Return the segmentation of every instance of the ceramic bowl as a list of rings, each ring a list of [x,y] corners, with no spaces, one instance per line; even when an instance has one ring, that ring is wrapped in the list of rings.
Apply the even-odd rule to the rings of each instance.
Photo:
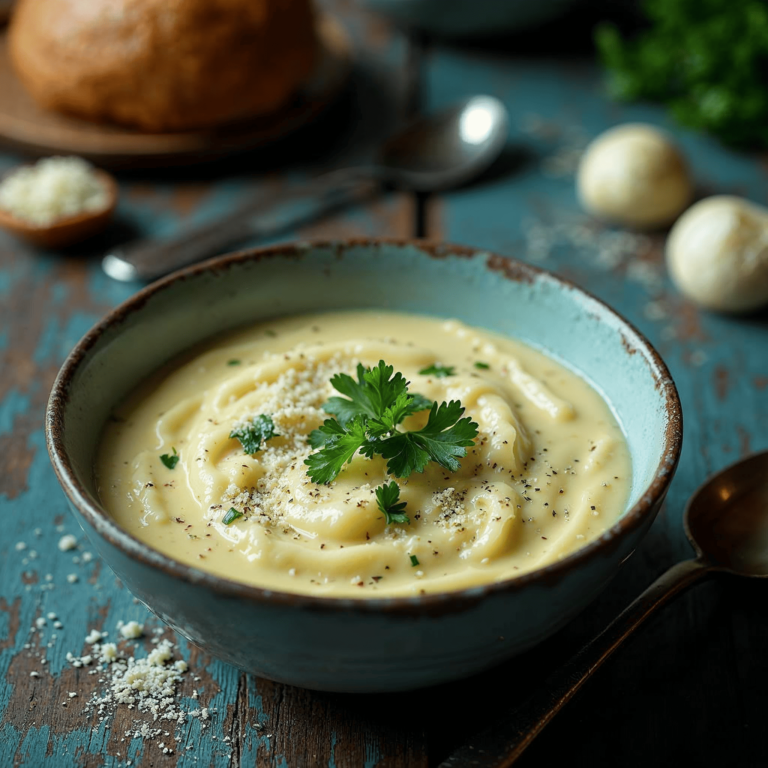
[[[179,272],[147,287],[112,312],[80,341],[66,361],[54,385],[45,422],[51,459],[75,516],[94,547],[126,586],[162,620],[216,657],[262,677],[313,689],[356,692],[377,692],[412,689],[471,675],[516,655],[552,634],[594,599],[636,547],[654,519],[675,470],[681,446],[682,424],[678,394],[665,366],[649,343],[613,310],[568,282],[522,263],[469,248],[413,242],[349,241],[340,243],[283,245],[228,255]],[[183,350],[212,335],[258,320],[296,313],[371,307],[447,316],[519,338],[561,360],[585,376],[608,399],[625,431],[633,460],[632,496],[622,517],[602,537],[555,564],[507,581],[448,593],[409,598],[345,599],[294,595],[242,585],[178,563],[124,532],[104,513],[96,493],[93,466],[102,428],[113,407],[151,372]]]

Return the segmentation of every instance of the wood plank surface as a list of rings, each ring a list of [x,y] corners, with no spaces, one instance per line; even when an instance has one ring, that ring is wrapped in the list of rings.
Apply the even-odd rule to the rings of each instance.
[[[518,702],[667,566],[691,554],[680,527],[684,501],[706,476],[743,454],[768,447],[768,344],[766,315],[734,320],[701,313],[676,294],[663,268],[663,236],[624,239],[580,217],[573,189],[573,163],[586,139],[618,121],[641,120],[667,126],[683,143],[704,194],[732,192],[766,203],[766,173],[760,157],[730,152],[706,137],[677,129],[660,110],[644,106],[618,106],[605,100],[595,67],[586,59],[553,52],[545,31],[483,49],[432,44],[426,54],[350,0],[328,3],[343,19],[357,45],[358,65],[350,92],[321,126],[284,147],[210,167],[120,176],[122,195],[116,225],[99,240],[65,255],[35,252],[0,233],[0,508],[4,525],[0,541],[0,766],[199,766],[376,767],[435,766],[485,721],[497,697]],[[42,431],[43,410],[54,375],[71,347],[94,322],[137,288],[108,280],[98,269],[98,257],[109,245],[139,236],[158,236],[215,216],[249,195],[270,196],[322,169],[369,159],[375,144],[414,108],[430,109],[477,91],[502,97],[513,116],[509,151],[484,179],[471,187],[429,199],[393,193],[367,205],[285,233],[280,239],[372,235],[408,237],[418,234],[489,248],[555,270],[597,294],[629,318],[660,349],[680,389],[686,418],[684,455],[666,505],[645,541],[600,598],[568,627],[530,653],[471,680],[405,695],[361,696],[315,693],[256,679],[208,657],[152,619],[98,559],[86,557],[87,544],[71,518],[47,458]],[[520,766],[618,766],[677,765],[758,767],[768,765],[762,693],[768,680],[768,622],[763,585],[732,581],[704,585],[665,611],[607,666],[522,758]],[[96,627],[118,641],[118,620],[146,623],[145,639],[118,643],[127,652],[165,636],[179,645],[174,652],[190,664],[180,689],[185,710],[208,706],[210,719],[193,718],[155,739],[128,737],[144,717],[122,708],[102,721],[85,703],[106,685],[86,667],[74,668],[65,656],[87,652],[86,634]],[[78,548],[62,553],[57,546],[65,532],[78,536]],[[0,173],[21,159],[0,154]]]

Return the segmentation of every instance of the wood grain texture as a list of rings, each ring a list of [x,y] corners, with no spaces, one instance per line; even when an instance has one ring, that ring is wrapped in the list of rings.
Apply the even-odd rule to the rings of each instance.
[[[414,727],[413,735],[403,734],[397,711],[376,705],[361,711],[357,702],[257,680],[210,658],[171,633],[134,600],[96,556],[86,563],[87,542],[71,519],[47,458],[42,429],[45,405],[56,370],[76,341],[109,309],[132,294],[137,286],[114,283],[100,272],[98,258],[110,245],[135,238],[161,235],[217,216],[245,197],[267,196],[328,168],[369,160],[374,147],[406,116],[412,79],[408,43],[379,22],[360,14],[354,5],[331,1],[325,4],[341,15],[356,45],[354,73],[349,92],[316,130],[264,152],[205,167],[120,175],[121,199],[115,224],[102,236],[66,253],[38,252],[0,232],[0,508],[5,525],[0,540],[0,766],[58,767],[65,766],[228,766],[417,766],[425,764],[424,728]],[[169,735],[146,741],[126,736],[140,721],[152,726],[152,718],[121,708],[102,721],[85,707],[91,696],[104,694],[107,685],[87,667],[75,669],[65,655],[87,653],[86,634],[94,628],[110,632],[107,639],[118,642],[117,621],[145,622],[147,634],[157,627],[178,645],[174,652],[190,664],[178,694],[184,710],[210,707],[210,721],[191,717],[177,728],[165,726]],[[369,235],[407,237],[412,234],[414,207],[411,196],[392,193],[361,207],[283,234],[280,239]],[[150,635],[138,641],[120,640],[119,649],[140,655],[150,648]],[[78,548],[62,553],[57,544],[65,532],[78,536]],[[63,628],[35,622],[54,611]],[[22,159],[0,155],[0,174]],[[173,751],[165,755],[158,745],[162,742]]]
[[[348,97],[318,130],[268,154],[203,168],[123,175],[117,222],[102,238],[66,255],[35,252],[0,234],[0,504],[4,525],[0,543],[0,766],[159,766],[382,767],[435,766],[484,722],[494,695],[519,701],[667,566],[690,553],[679,524],[685,499],[705,476],[742,454],[768,446],[768,366],[766,317],[732,320],[701,313],[677,295],[664,274],[661,234],[613,259],[603,229],[587,222],[581,247],[569,236],[550,237],[565,215],[579,216],[569,169],[579,142],[618,121],[640,119],[669,126],[682,141],[705,192],[735,192],[765,203],[765,170],[754,157],[729,152],[702,136],[676,130],[657,109],[615,106],[604,99],[595,68],[586,60],[550,56],[534,36],[487,50],[432,47],[428,58],[350,0],[332,0],[356,44],[358,65]],[[191,664],[180,691],[185,709],[204,705],[216,710],[206,730],[195,717],[170,734],[174,754],[164,755],[157,742],[124,737],[137,716],[124,711],[103,721],[83,711],[85,701],[105,684],[67,663],[66,652],[86,652],[85,636],[91,628],[105,629],[115,641],[117,621],[134,619],[162,629],[96,558],[84,563],[85,541],[70,518],[46,456],[42,430],[43,409],[56,370],[71,347],[97,319],[136,288],[111,281],[98,270],[97,258],[111,244],[142,236],[158,236],[213,217],[248,195],[269,195],[311,173],[362,160],[422,97],[427,109],[480,90],[503,98],[514,117],[510,148],[498,165],[480,183],[444,196],[418,200],[395,194],[284,236],[306,238],[370,234],[408,237],[418,232],[492,249],[555,269],[608,301],[640,328],[662,352],[680,388],[687,419],[682,463],[665,507],[646,540],[600,598],[563,631],[524,656],[467,681],[405,695],[365,696],[313,693],[252,678],[210,658],[174,635],[178,654]],[[704,585],[664,612],[610,662],[521,759],[520,766],[572,765],[643,767],[649,764],[754,767],[768,765],[768,744],[763,729],[768,626],[763,585],[725,582]],[[78,535],[78,549],[62,553],[56,545],[65,531]],[[64,628],[34,624],[54,610]],[[0,155],[0,173],[20,159]]]

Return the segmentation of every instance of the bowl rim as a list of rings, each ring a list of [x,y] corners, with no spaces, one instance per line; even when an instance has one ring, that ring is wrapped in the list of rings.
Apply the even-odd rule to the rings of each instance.
[[[86,333],[67,356],[54,382],[46,409],[45,430],[49,456],[58,479],[67,497],[97,534],[130,558],[191,585],[201,585],[222,595],[264,604],[285,604],[317,611],[350,611],[414,614],[442,613],[449,605],[451,610],[474,604],[493,594],[519,591],[531,585],[544,585],[558,581],[570,570],[604,553],[626,535],[652,521],[673,477],[681,452],[683,431],[682,410],[679,395],[668,369],[659,354],[643,334],[611,307],[574,283],[551,272],[486,249],[422,239],[376,238],[346,238],[335,240],[303,240],[236,251],[183,268],[146,286],[113,309]],[[431,258],[488,256],[487,266],[512,280],[530,282],[540,279],[549,279],[592,300],[617,321],[627,355],[642,347],[663,400],[667,418],[661,455],[651,480],[634,506],[600,536],[557,562],[504,580],[453,591],[413,596],[381,597],[335,597],[284,592],[246,584],[211,573],[173,559],[124,531],[93,501],[75,474],[65,448],[63,418],[73,377],[106,330],[138,311],[154,296],[179,283],[207,273],[213,274],[243,263],[302,255],[314,249],[347,250],[360,247],[378,248],[382,246],[415,247]]]

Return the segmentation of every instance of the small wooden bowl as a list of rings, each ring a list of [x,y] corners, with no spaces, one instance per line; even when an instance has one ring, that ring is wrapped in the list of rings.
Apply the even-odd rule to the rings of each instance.
[[[118,201],[118,185],[113,175],[95,168],[94,173],[107,192],[107,203],[104,208],[58,219],[49,225],[36,225],[19,218],[0,208],[0,226],[19,238],[39,246],[52,249],[64,247],[84,240],[103,230],[110,221]]]

